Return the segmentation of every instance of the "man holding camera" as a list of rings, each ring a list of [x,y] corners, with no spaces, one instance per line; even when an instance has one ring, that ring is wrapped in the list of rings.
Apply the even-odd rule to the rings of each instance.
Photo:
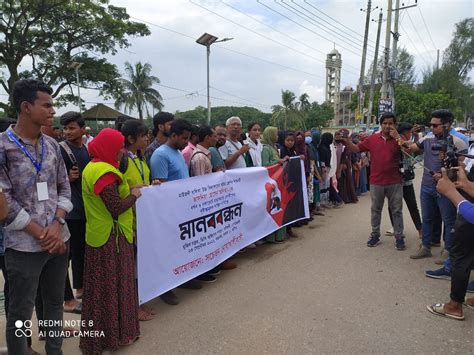
[[[447,165],[448,160],[447,151],[465,152],[468,147],[466,142],[460,137],[458,132],[451,128],[453,116],[450,111],[442,109],[432,112],[430,124],[432,135],[428,135],[423,139],[416,143],[409,146],[410,151],[415,153],[420,152],[424,152],[424,171],[422,179],[420,196],[422,212],[422,244],[417,252],[409,257],[413,259],[418,259],[431,257],[432,229],[431,227],[436,214],[436,207],[439,207],[444,225],[443,237],[445,245],[445,249],[449,252],[452,245],[452,232],[456,219],[456,208],[447,197],[439,194],[436,190],[436,182],[441,176],[440,172],[442,167]],[[441,269],[425,272],[426,276],[439,279],[450,279],[451,262],[448,257]]]

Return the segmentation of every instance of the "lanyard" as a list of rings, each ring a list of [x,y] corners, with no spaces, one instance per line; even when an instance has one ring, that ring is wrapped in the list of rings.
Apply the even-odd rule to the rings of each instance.
[[[139,172],[143,183],[144,185],[145,183],[144,169],[142,160],[139,157],[140,165],[140,169],[136,163],[134,157],[131,152],[128,152],[128,155],[132,161]]]
[[[8,136],[22,151],[30,160],[31,162],[34,166],[37,172],[37,174],[41,171],[44,155],[44,137],[41,137],[41,160],[39,161],[36,160],[27,149],[17,138],[11,131],[7,131]]]

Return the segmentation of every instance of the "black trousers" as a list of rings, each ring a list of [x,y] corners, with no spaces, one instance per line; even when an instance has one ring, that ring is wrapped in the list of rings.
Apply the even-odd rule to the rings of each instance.
[[[422,228],[422,223],[419,210],[417,204],[415,192],[413,185],[403,186],[403,198],[409,210],[410,215],[417,231],[420,231]],[[389,207],[389,214],[392,226],[393,226],[393,219],[391,211]]]
[[[83,283],[84,258],[85,248],[85,242],[86,220],[67,220],[68,228],[71,234],[70,241],[70,258],[72,266],[72,273],[73,283],[72,287],[75,289],[83,289]],[[64,298],[65,301],[72,300],[74,297],[70,282],[69,273],[67,273],[65,285]]]
[[[450,251],[450,256],[452,261],[451,276],[451,299],[460,303],[464,302],[471,271],[474,267],[474,225],[466,221],[462,216],[458,215],[454,228],[453,240],[453,244]]]

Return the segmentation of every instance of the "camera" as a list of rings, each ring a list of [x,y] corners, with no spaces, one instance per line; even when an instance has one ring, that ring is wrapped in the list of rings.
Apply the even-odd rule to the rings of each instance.
[[[437,142],[437,143],[432,145],[431,150],[439,152],[439,156],[443,163],[443,167],[447,170],[458,166],[458,161],[456,152],[457,148],[454,144],[452,136],[448,136]]]

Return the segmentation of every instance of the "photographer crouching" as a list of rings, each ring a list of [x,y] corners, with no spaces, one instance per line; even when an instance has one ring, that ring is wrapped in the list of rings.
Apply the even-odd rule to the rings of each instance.
[[[424,171],[422,179],[420,197],[422,213],[422,244],[417,252],[410,258],[417,259],[431,257],[432,225],[437,215],[437,208],[439,208],[444,226],[443,238],[445,250],[450,251],[452,244],[452,232],[456,219],[456,208],[447,197],[439,194],[436,190],[436,182],[441,176],[442,167],[449,169],[458,165],[458,160],[465,159],[460,155],[467,152],[468,144],[465,136],[461,135],[452,128],[453,116],[449,110],[437,110],[431,113],[430,127],[432,132],[417,143],[411,144],[402,143],[404,147],[415,153],[424,153]],[[451,261],[449,257],[445,261],[443,267],[437,270],[426,271],[425,275],[432,278],[441,279],[450,279]]]
[[[428,306],[427,310],[434,314],[458,320],[464,320],[463,309],[463,304],[470,309],[474,309],[474,298],[466,298],[466,291],[468,287],[471,269],[474,268],[474,183],[474,168],[472,166],[469,173],[469,180],[463,165],[462,167],[454,168],[457,173],[457,180],[454,182],[448,177],[446,169],[443,168],[441,178],[438,182],[436,188],[438,192],[450,200],[457,208],[458,214],[454,228],[453,239],[453,243],[450,252],[450,257],[452,262],[451,275],[451,292],[450,296],[451,300],[445,304],[440,303]]]

